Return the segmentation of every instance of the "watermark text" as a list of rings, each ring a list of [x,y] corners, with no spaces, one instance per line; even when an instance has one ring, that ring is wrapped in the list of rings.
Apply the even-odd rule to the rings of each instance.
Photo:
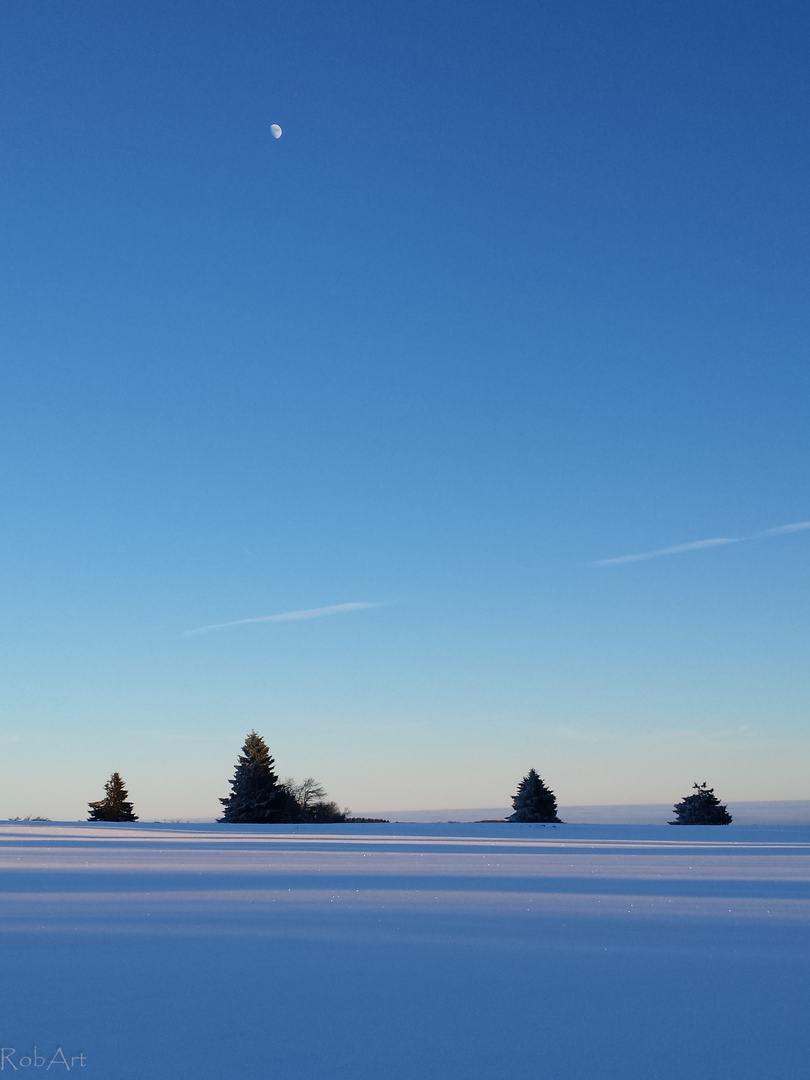
[[[35,1045],[32,1053],[19,1052],[13,1047],[0,1047],[0,1071],[10,1070],[17,1071],[32,1068],[40,1068],[47,1072],[53,1068],[69,1071],[87,1066],[87,1057],[85,1053],[67,1054],[60,1045],[55,1051],[41,1054]]]

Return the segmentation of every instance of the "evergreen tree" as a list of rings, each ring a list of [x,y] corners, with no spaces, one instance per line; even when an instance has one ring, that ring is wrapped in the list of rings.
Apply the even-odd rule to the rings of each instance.
[[[220,822],[239,823],[289,823],[299,819],[298,803],[284,785],[279,784],[274,768],[274,761],[262,737],[253,731],[247,736],[235,770],[234,778],[230,781],[231,793],[227,798],[220,798],[225,810]]]
[[[533,767],[520,783],[516,795],[512,798],[514,813],[506,820],[516,822],[560,823],[557,813],[556,799],[553,792],[542,781]]]
[[[103,800],[89,803],[90,810],[88,821],[106,821],[110,822],[137,821],[138,817],[133,812],[132,803],[127,801],[128,792],[125,788],[122,779],[116,771],[105,785],[106,796]]]
[[[679,803],[675,805],[674,809],[676,820],[668,823],[686,825],[726,825],[732,823],[732,817],[728,812],[725,806],[720,804],[713,791],[704,780],[702,784],[694,783],[695,794],[687,796]]]

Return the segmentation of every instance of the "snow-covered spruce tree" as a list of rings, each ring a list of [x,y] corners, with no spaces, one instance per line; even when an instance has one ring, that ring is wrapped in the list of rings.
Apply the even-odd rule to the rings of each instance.
[[[520,783],[516,794],[512,800],[514,812],[507,820],[517,822],[560,823],[557,813],[556,799],[552,790],[548,788],[540,778],[536,771],[532,768]]]
[[[128,792],[125,788],[123,781],[118,773],[114,772],[105,785],[106,796],[103,800],[89,803],[90,810],[88,820],[114,822],[137,821],[138,817],[133,812],[132,803],[127,801]]]
[[[720,804],[713,791],[704,780],[703,784],[693,783],[695,793],[686,797],[673,808],[677,819],[668,823],[686,825],[726,825],[732,823],[732,817],[728,812],[725,806]]]
[[[280,784],[274,769],[274,761],[262,737],[252,730],[247,736],[230,785],[232,790],[230,796],[219,799],[225,809],[220,821],[231,823],[287,823],[299,820],[297,803],[285,786]]]

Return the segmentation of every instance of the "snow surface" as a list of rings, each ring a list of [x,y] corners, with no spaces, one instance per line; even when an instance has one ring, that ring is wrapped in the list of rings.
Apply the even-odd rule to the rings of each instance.
[[[0,824],[0,969],[4,1000],[0,1023],[0,1071],[16,1076],[75,1075],[106,1080],[320,1077],[326,1080],[500,1080],[526,1074],[552,1080],[669,1080],[699,1073],[717,1080],[807,1077],[810,931],[810,828],[803,826],[703,827],[497,824],[289,826],[50,824]]]

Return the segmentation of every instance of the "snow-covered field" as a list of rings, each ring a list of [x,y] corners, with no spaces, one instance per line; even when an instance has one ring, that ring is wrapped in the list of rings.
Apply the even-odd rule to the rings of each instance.
[[[670,827],[666,826],[426,824],[271,827],[30,823],[0,825],[0,863],[2,867],[0,1069],[10,1076],[76,1075],[91,1080],[318,1078],[322,1080],[511,1080],[522,1075],[553,1080],[669,1080],[699,1074],[714,1080],[799,1080],[810,1075],[810,828],[803,826]]]

